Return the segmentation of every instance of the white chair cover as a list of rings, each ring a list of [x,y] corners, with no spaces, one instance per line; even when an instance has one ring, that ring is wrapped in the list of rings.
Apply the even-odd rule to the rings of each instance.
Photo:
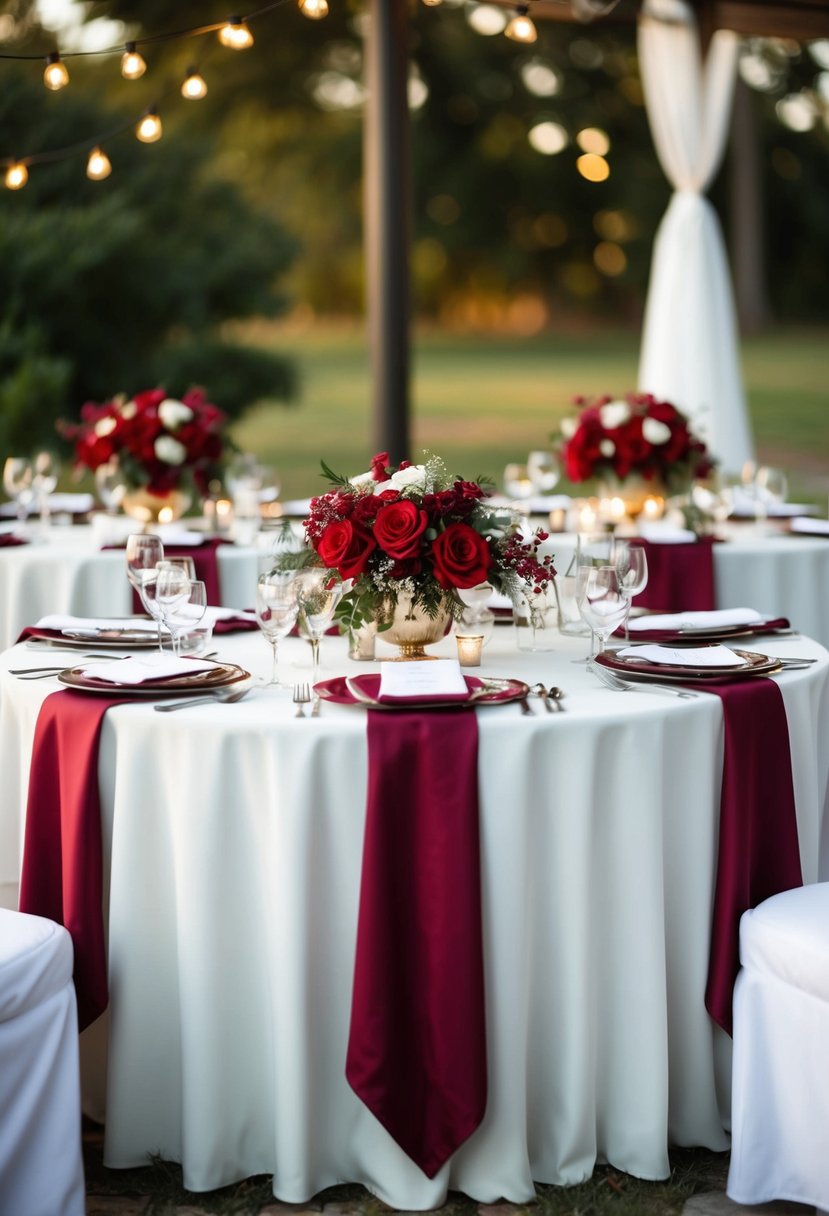
[[[738,335],[725,249],[715,209],[704,195],[721,162],[729,124],[739,40],[731,31],[717,30],[703,64],[693,10],[680,0],[648,0],[639,23],[638,52],[647,112],[659,161],[675,191],[655,238],[639,365],[639,388],[669,400],[690,417],[695,430],[726,469],[736,471],[754,455],[738,359]]]
[[[829,935],[829,883],[819,883],[776,895],[743,915],[740,928],[741,971],[735,987],[732,1095],[732,1152],[727,1187],[729,1197],[740,1204],[759,1204],[778,1198],[817,1206],[819,1211],[829,1209]]]
[[[72,982],[73,956],[71,940],[65,928],[42,918],[0,908],[0,1216],[84,1216],[85,1194],[81,1149],[79,1060],[76,999]]]

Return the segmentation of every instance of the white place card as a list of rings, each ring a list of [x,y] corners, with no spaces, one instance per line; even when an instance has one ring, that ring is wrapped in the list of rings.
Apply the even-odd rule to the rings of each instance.
[[[419,698],[438,698],[442,696],[462,696],[467,694],[467,686],[456,659],[427,661],[399,662],[388,661],[380,663],[381,677],[378,699]]]
[[[745,660],[725,646],[718,645],[689,648],[675,648],[659,645],[641,645],[620,649],[616,654],[622,658],[632,658],[657,664],[698,668],[703,667],[733,667],[745,665]]]

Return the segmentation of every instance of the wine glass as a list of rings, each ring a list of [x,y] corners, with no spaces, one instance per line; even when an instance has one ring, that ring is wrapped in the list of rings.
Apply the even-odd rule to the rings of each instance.
[[[518,463],[508,463],[504,468],[503,481],[505,493],[509,498],[522,502],[528,499],[533,491],[533,485],[526,465]]]
[[[162,619],[172,636],[172,647],[174,655],[178,654],[178,635],[184,627],[182,614],[184,605],[189,599],[193,584],[182,568],[171,564],[161,564],[157,570],[155,580],[155,601]]]
[[[187,590],[184,596],[173,599],[167,610],[166,622],[171,631],[174,655],[182,655],[182,639],[196,629],[205,615],[207,606],[207,594],[204,582],[199,580],[190,580],[185,577],[187,584]],[[166,584],[162,568],[155,586],[165,590]]]
[[[128,536],[125,550],[127,577],[132,587],[140,594],[141,585],[146,579],[155,574],[155,568],[164,558],[164,550],[161,538],[153,534],[135,533]]]
[[[648,577],[648,569],[647,556],[645,550],[641,545],[624,542],[617,544],[615,565],[622,588],[631,603],[633,598],[647,587]],[[629,641],[628,616],[625,615],[625,642]]]
[[[294,573],[273,570],[258,576],[256,599],[256,615],[259,626],[272,648],[273,656],[271,680],[266,682],[268,687],[279,688],[287,687],[278,679],[278,641],[289,633],[296,621],[299,608]]]
[[[10,456],[5,460],[3,472],[3,487],[8,496],[15,501],[19,532],[24,531],[29,507],[34,497],[33,480],[34,473],[31,461],[27,458]]]
[[[118,461],[114,459],[99,466],[95,471],[94,477],[98,496],[105,509],[107,515],[115,516],[127,492],[126,482]]]
[[[781,469],[763,465],[757,472],[755,480],[758,493],[762,496],[768,506],[777,506],[786,502],[788,497],[788,482],[785,472]]]
[[[560,478],[560,466],[557,458],[552,452],[536,450],[529,453],[527,463],[527,471],[534,493],[541,495],[550,493],[558,483]]]
[[[158,642],[159,650],[163,652],[164,646],[163,630],[164,626],[163,616],[156,596],[158,571],[164,568],[180,568],[192,583],[196,582],[194,561],[190,556],[179,557],[167,558],[157,563],[155,567],[144,571],[140,585],[136,588],[143,606],[150,617],[155,620],[158,628]]]
[[[49,503],[49,497],[56,489],[58,482],[60,470],[60,463],[58,457],[52,452],[48,450],[42,450],[37,452],[33,459],[32,464],[33,473],[32,484],[39,510],[41,525],[48,525],[50,516]]]
[[[312,649],[313,669],[312,683],[316,684],[318,680],[320,660],[319,654],[320,640],[331,623],[336,609],[343,593],[343,584],[324,569],[304,569],[296,573],[296,594],[302,621]]]
[[[614,565],[584,568],[586,572],[584,579],[584,596],[580,603],[580,610],[584,619],[591,628],[594,638],[598,640],[598,654],[604,649],[608,637],[625,619],[631,603],[622,586],[618,572]],[[590,661],[596,659],[591,647]]]

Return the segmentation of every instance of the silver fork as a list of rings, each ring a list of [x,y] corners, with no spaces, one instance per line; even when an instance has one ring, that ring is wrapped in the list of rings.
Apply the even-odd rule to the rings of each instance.
[[[636,692],[667,693],[685,699],[697,699],[697,693],[686,689],[677,688],[671,685],[651,682],[645,683],[628,683],[598,663],[590,662],[590,669],[607,687],[615,691]]]
[[[293,701],[297,706],[296,718],[305,718],[304,706],[312,701],[309,684],[305,682],[299,682],[294,685],[293,692]]]

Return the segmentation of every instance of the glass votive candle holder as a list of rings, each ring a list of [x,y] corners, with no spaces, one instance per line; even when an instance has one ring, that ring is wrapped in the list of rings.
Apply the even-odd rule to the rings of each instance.
[[[354,661],[373,661],[375,657],[375,642],[377,629],[376,622],[372,621],[349,633],[348,637],[349,641],[348,658]]]
[[[484,635],[463,635],[457,634],[456,640],[459,664],[463,667],[480,667],[484,639]]]

